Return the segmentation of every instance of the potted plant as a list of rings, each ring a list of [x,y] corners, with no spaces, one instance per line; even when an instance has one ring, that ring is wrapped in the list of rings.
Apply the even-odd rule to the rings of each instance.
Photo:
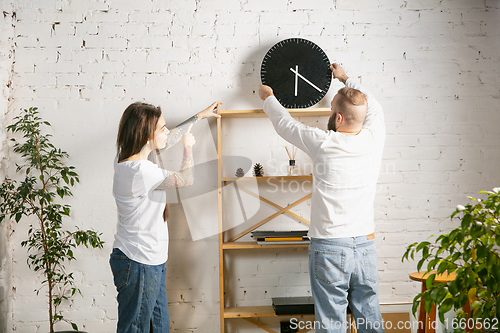
[[[491,191],[480,191],[488,196],[484,200],[467,197],[472,201],[465,206],[459,205],[451,215],[451,219],[460,220],[460,224],[448,233],[440,235],[432,243],[427,241],[410,244],[401,260],[408,260],[409,255],[413,261],[415,253],[420,252],[422,256],[417,265],[418,272],[427,262],[427,273],[436,272],[429,275],[426,281],[427,290],[417,295],[413,302],[413,313],[415,314],[422,296],[425,310],[428,314],[434,304],[438,307],[440,321],[456,332],[468,331],[489,332],[500,332],[500,188],[496,188]],[[434,282],[435,276],[444,272],[456,274],[456,279],[447,283],[440,283]],[[452,322],[445,322],[444,314],[453,309],[457,312]],[[462,309],[468,307],[470,314]]]
[[[49,140],[51,134],[42,134],[41,129],[42,125],[51,125],[37,116],[37,107],[33,107],[28,110],[24,109],[20,115],[14,118],[15,123],[7,127],[8,132],[21,133],[25,142],[19,142],[14,138],[13,151],[21,156],[24,164],[17,164],[16,172],[24,172],[24,180],[19,182],[6,177],[0,188],[0,222],[8,218],[14,219],[18,222],[22,220],[37,221],[30,225],[27,239],[21,243],[23,247],[27,247],[28,255],[27,263],[31,269],[43,276],[40,288],[36,290],[37,295],[45,286],[47,290],[50,333],[54,333],[54,324],[59,321],[65,321],[71,324],[74,330],[78,331],[78,326],[73,322],[63,317],[59,308],[64,300],[68,300],[77,293],[81,293],[74,283],[73,273],[65,271],[65,263],[74,260],[73,249],[78,246],[83,245],[87,247],[102,248],[103,242],[95,230],[85,230],[67,231],[62,229],[62,217],[70,215],[70,206],[59,203],[60,199],[73,195],[70,189],[80,180],[73,166],[66,166],[62,161],[70,156],[65,152],[53,146]]]

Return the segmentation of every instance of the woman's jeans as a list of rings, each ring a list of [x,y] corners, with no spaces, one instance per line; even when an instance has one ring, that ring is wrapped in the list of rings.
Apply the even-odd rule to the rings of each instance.
[[[368,240],[365,235],[359,237],[328,239],[320,239],[312,238],[309,248],[309,263],[311,287],[315,305],[316,332],[326,332],[330,333],[347,332],[346,313],[348,305],[355,319],[359,333],[372,332],[384,332],[378,297],[378,273],[375,240]]]
[[[118,304],[118,316],[117,333],[169,333],[170,323],[165,282],[166,276],[166,271],[165,264],[157,265],[149,265],[139,263],[128,258],[121,250],[114,248],[110,256],[110,264],[118,294],[117,298]]]

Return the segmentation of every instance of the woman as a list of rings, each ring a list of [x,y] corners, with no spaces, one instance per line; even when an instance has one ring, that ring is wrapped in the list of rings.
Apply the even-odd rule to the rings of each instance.
[[[170,131],[166,127],[160,108],[144,103],[132,103],[124,112],[120,121],[117,140],[117,156],[114,163],[114,171],[113,194],[116,200],[118,216],[117,231],[110,260],[110,264],[118,294],[118,319],[117,332],[169,332],[169,319],[165,281],[166,275],[165,263],[168,256],[168,208],[165,189],[188,186],[193,183],[193,166],[192,147],[196,141],[189,131],[198,120],[211,117],[221,117],[213,112],[220,103],[216,102]],[[184,148],[182,167],[178,173],[163,169],[148,159],[151,155],[155,158],[160,150],[167,149],[183,138]]]

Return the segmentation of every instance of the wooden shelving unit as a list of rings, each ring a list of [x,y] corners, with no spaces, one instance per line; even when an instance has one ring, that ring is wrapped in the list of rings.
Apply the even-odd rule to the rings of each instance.
[[[259,245],[255,242],[237,241],[242,237],[273,219],[282,214],[287,214],[300,221],[309,224],[308,220],[291,212],[290,209],[312,197],[310,193],[291,204],[285,207],[283,207],[247,189],[242,185],[247,180],[267,181],[271,179],[290,180],[312,180],[312,175],[284,176],[246,177],[223,177],[222,152],[222,122],[224,118],[262,118],[268,116],[261,110],[222,110],[218,109],[217,112],[222,117],[217,119],[217,142],[218,164],[218,194],[219,258],[220,317],[221,333],[225,332],[225,319],[238,318],[243,319],[271,333],[275,331],[264,326],[252,318],[269,317],[277,317],[272,306],[255,306],[225,307],[226,303],[224,289],[224,251],[245,250],[270,249],[303,248],[308,244],[290,244],[283,245],[277,244],[263,245]],[[238,190],[242,191],[255,197],[277,209],[278,211],[235,236],[227,240],[223,228],[223,212],[222,191],[224,183],[238,181]],[[293,117],[315,117],[330,116],[331,110],[327,108],[318,108],[314,109],[292,109],[288,110]]]

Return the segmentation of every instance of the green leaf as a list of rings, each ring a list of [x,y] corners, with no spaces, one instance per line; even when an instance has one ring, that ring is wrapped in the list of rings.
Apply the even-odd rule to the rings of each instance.
[[[449,238],[450,242],[454,242],[455,239],[460,232],[458,229],[454,229],[449,235]]]
[[[481,245],[477,247],[477,256],[479,260],[481,260],[487,258],[488,254],[489,254],[489,250],[485,246]]]
[[[423,265],[425,261],[425,260],[423,257],[417,264],[417,271],[419,271],[420,272]]]
[[[426,285],[427,289],[431,289],[431,287],[435,279],[436,275],[435,273],[432,274],[428,276],[430,277],[427,277],[426,281]]]
[[[446,313],[452,309],[454,302],[452,298],[446,298],[441,304],[439,308],[439,313],[445,314]]]
[[[444,261],[442,261],[439,265],[437,269],[437,274],[443,274],[448,268],[448,262]]]
[[[439,262],[441,258],[437,257],[439,258],[435,258],[431,260],[428,264],[427,270],[431,270],[435,268],[435,267]]]
[[[472,220],[472,216],[469,214],[465,214],[463,218],[461,223],[461,227],[464,229],[468,229],[470,225]]]
[[[430,313],[434,304],[434,302],[430,297],[426,298],[425,297],[425,296],[429,294],[424,294],[424,299],[425,304],[424,305],[424,309],[426,313]]]
[[[441,247],[443,248],[447,248],[449,246],[450,240],[448,236],[444,236],[441,241]]]
[[[416,298],[415,298],[413,302],[412,311],[412,312],[415,317],[419,304],[420,304],[420,300]]]
[[[448,287],[448,290],[452,296],[454,296],[458,294],[460,290],[460,288],[458,288],[457,283],[458,283],[457,279],[454,280],[447,283]]]
[[[418,245],[416,251],[417,249],[417,252],[421,250],[425,247],[426,247],[431,244],[431,243],[427,241],[423,241],[425,242],[422,242]]]
[[[470,229],[470,233],[473,239],[476,239],[482,236],[484,232],[483,231],[483,226],[474,224]]]

